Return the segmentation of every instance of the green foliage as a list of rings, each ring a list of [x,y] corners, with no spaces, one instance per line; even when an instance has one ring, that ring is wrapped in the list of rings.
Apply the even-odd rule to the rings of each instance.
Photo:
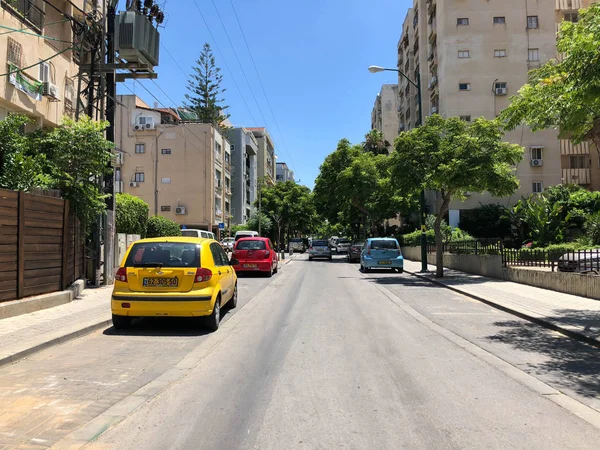
[[[511,224],[507,214],[507,210],[504,206],[497,204],[486,204],[467,212],[461,213],[460,228],[468,232],[476,238],[503,238],[511,235]]]
[[[112,170],[107,166],[112,157],[113,144],[104,139],[104,131],[108,122],[97,122],[85,117],[76,122],[66,117],[62,125],[50,131],[39,131],[24,135],[20,130],[29,120],[23,116],[11,116],[0,122],[0,187],[27,191],[34,187],[58,189],[64,199],[68,200],[84,227],[88,229],[99,213],[104,212],[106,195],[97,181]]]
[[[365,135],[365,140],[362,144],[363,151],[375,155],[388,155],[391,144],[385,140],[383,133],[375,129],[373,129]]]
[[[404,234],[399,240],[403,246],[421,246],[421,231],[419,230],[413,231],[415,232]],[[432,245],[436,243],[434,230],[429,228],[426,232],[427,243]]]
[[[564,241],[566,227],[563,218],[563,206],[558,203],[552,203],[546,194],[533,195],[526,199],[521,199],[513,209],[514,213],[524,224],[527,228],[528,236],[538,245],[543,246],[551,244],[560,243]]]
[[[385,220],[394,218],[399,213],[409,211],[414,205],[413,198],[399,195],[391,180],[390,159],[386,151],[377,155],[377,149],[366,143],[361,146],[352,146],[348,140],[344,139],[339,142],[336,150],[327,156],[320,168],[320,172],[316,180],[314,193],[317,211],[332,224],[338,223],[345,228],[355,228],[361,224],[366,225],[367,221],[373,233]],[[372,131],[367,138],[378,133]]]
[[[441,221],[447,210],[452,199],[464,199],[466,192],[488,192],[494,196],[500,197],[512,194],[518,186],[518,180],[514,173],[514,167],[522,158],[524,150],[521,146],[503,141],[503,131],[498,121],[478,118],[472,124],[455,117],[445,119],[439,115],[428,116],[425,125],[400,134],[395,140],[395,150],[392,154],[391,166],[392,182],[404,196],[416,195],[422,190],[440,191],[442,200],[435,226],[437,247],[441,248],[443,237],[441,230]],[[437,276],[443,276],[443,259],[440,251],[437,251]]]
[[[148,219],[149,205],[143,200],[130,194],[116,193],[116,229],[118,233],[133,234],[137,234],[145,238]]]
[[[585,229],[587,237],[588,237],[593,245],[600,245],[600,211],[594,213],[587,216],[585,224]]]
[[[149,218],[147,224],[147,228],[146,237],[148,238],[168,236],[181,236],[181,231],[179,225],[175,222],[163,216],[158,215],[154,215]]]
[[[579,21],[575,23],[563,21],[558,37],[557,44],[558,52],[564,55],[562,61],[551,60],[538,69],[531,71],[529,75],[529,83],[523,86],[511,100],[510,106],[504,110],[501,116],[508,129],[514,129],[523,122],[536,131],[554,127],[559,130],[561,137],[570,138],[576,143],[586,140],[593,140],[600,149],[600,90],[597,83],[600,78],[600,66],[598,62],[600,55],[600,4],[595,3],[586,10],[579,10]]]
[[[231,115],[223,113],[228,107],[222,104],[225,99],[219,97],[227,90],[221,87],[222,77],[220,68],[216,67],[215,58],[209,44],[206,42],[189,78],[187,87],[191,94],[186,94],[185,97],[187,101],[185,106],[193,111],[197,116],[199,121],[206,123],[214,123],[222,129],[228,128],[223,124]]]
[[[243,224],[239,225],[233,225],[230,232],[232,237],[238,232],[236,231],[244,231],[249,230],[248,226],[246,224]]]
[[[251,214],[249,219],[246,224],[246,228],[249,230],[256,231],[258,232],[259,228],[259,218],[260,216],[260,221],[261,235],[265,236],[269,236],[273,228],[273,223],[271,219],[267,214],[263,213],[259,215],[258,211],[254,210]]]

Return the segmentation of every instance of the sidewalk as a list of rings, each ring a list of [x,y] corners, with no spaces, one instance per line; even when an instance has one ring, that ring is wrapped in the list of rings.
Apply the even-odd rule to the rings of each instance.
[[[84,335],[111,323],[110,298],[112,286],[84,290],[81,296],[71,302],[55,307],[0,320],[0,366],[8,364],[44,348]]]
[[[444,279],[435,278],[435,266],[430,264],[428,268],[431,273],[424,276],[418,273],[421,269],[421,261],[405,260],[404,267],[406,272],[419,277],[428,279],[434,283],[479,300],[492,306],[567,335],[595,346],[600,347],[600,301],[571,295],[511,282],[481,276],[444,268]]]

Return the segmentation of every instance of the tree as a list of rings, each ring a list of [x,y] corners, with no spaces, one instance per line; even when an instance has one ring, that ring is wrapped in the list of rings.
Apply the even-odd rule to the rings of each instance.
[[[518,180],[514,173],[514,167],[523,157],[523,148],[518,145],[502,141],[503,133],[499,122],[478,118],[472,123],[468,123],[456,117],[446,119],[437,114],[428,117],[424,125],[403,133],[396,139],[394,152],[391,157],[392,181],[404,195],[416,194],[422,190],[438,191],[441,196],[441,204],[435,223],[437,277],[443,277],[443,238],[441,228],[442,219],[447,212],[451,199],[464,199],[466,191],[482,193],[486,191],[497,197],[509,195],[518,188]]]
[[[373,129],[365,135],[365,140],[362,144],[363,151],[377,155],[385,155],[389,154],[389,149],[392,145],[387,141],[385,139],[383,133],[375,129]]]
[[[587,9],[579,11],[579,21],[575,23],[564,21],[561,26],[557,42],[557,50],[565,56],[561,61],[551,60],[538,69],[532,70],[529,75],[530,81],[519,90],[518,94],[511,99],[511,105],[500,115],[507,129],[511,130],[524,123],[535,131],[551,128],[558,128],[561,137],[572,139],[575,144],[585,140],[592,140],[600,152],[600,65],[597,61],[600,57],[600,4],[595,3]]]
[[[149,238],[157,237],[174,236],[181,236],[181,231],[179,225],[175,222],[163,216],[158,215],[154,215],[148,219],[146,237]]]
[[[269,216],[263,212],[259,214],[258,210],[253,210],[246,224],[247,230],[258,231],[259,216],[260,217],[261,233],[264,236],[269,236],[272,230],[273,226],[272,222]]]
[[[222,129],[227,129],[223,122],[231,116],[223,111],[229,107],[221,105],[224,100],[220,96],[227,90],[221,87],[222,77],[220,68],[216,67],[215,59],[209,44],[205,43],[196,65],[192,68],[194,73],[189,76],[187,89],[192,93],[185,95],[187,101],[185,106],[193,111],[201,122],[215,124]]]
[[[149,208],[148,204],[143,200],[138,197],[133,196],[129,194],[118,193],[116,196],[116,229],[118,233],[133,234],[140,235],[143,239],[146,234]]]
[[[511,223],[507,216],[507,208],[499,204],[483,204],[465,214],[461,213],[460,228],[465,231],[478,238],[503,238],[511,235]]]
[[[514,214],[522,221],[526,228],[528,236],[533,240],[536,246],[545,246],[551,244],[563,243],[566,229],[563,217],[563,206],[559,203],[550,201],[548,194],[544,193],[539,195],[532,195],[528,198],[521,199],[513,209]]]

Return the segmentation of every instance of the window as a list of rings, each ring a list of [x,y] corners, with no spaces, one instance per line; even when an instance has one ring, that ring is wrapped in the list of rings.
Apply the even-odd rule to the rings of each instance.
[[[171,206],[161,206],[161,212],[166,212],[171,211]]]
[[[458,58],[469,58],[470,56],[470,51],[468,50],[459,50],[458,53]]]
[[[539,49],[535,48],[530,48],[532,49],[528,49],[528,61],[539,61]]]
[[[145,176],[144,172],[136,172],[134,176],[134,181],[140,183],[145,181]]]
[[[222,150],[221,144],[215,141],[215,152],[220,155],[221,153],[221,148]]]
[[[10,37],[8,37],[8,46],[7,59],[7,63],[15,66],[20,69],[22,65],[23,56],[23,52],[22,45]]]
[[[221,183],[222,175],[221,171],[217,170],[215,172],[215,183],[216,187],[221,188]]]
[[[495,94],[498,95],[507,95],[507,83],[505,82],[497,82],[494,84],[495,90]]]
[[[530,150],[530,154],[531,160],[539,160],[543,159],[542,155],[543,147],[531,147]]]
[[[504,49],[497,49],[495,50],[494,51],[494,57],[499,57],[497,58],[506,57],[506,50]]]
[[[161,183],[168,184],[172,183],[171,182],[171,178],[169,177],[165,177],[161,178]]]
[[[228,214],[230,211],[230,205],[228,201],[225,201],[225,210]]]
[[[210,244],[210,248],[213,258],[215,266],[221,266],[230,265],[226,255],[221,247],[218,243],[214,242]]]
[[[224,158],[226,163],[230,163],[230,154],[226,152],[225,154],[225,158]]]
[[[569,167],[572,169],[581,169],[586,168],[586,155],[572,155],[570,156],[569,157]]]
[[[471,90],[471,88],[470,83],[459,83],[459,90],[463,91],[467,91]]]
[[[577,12],[566,12],[563,17],[564,19],[564,21],[574,22],[578,22],[579,17]]]
[[[530,29],[537,29],[539,24],[538,23],[538,16],[528,16],[527,19],[527,28]]]
[[[503,16],[497,16],[493,18],[493,24],[505,24],[505,17]]]
[[[182,263],[187,267],[200,267],[200,245],[191,243],[169,242],[135,242],[129,254],[125,263],[125,267],[131,267],[137,264],[149,265],[158,263],[163,267],[181,267]],[[221,246],[215,243],[216,246]]]
[[[39,67],[39,80],[42,82],[49,82],[51,81],[50,76],[50,65],[46,62],[40,62]]]
[[[469,122],[471,121],[471,115],[462,115],[461,114],[460,119],[464,121]]]
[[[532,184],[532,192],[535,193],[539,193],[543,192],[543,183],[540,181],[534,181]]]
[[[165,148],[167,149],[161,149],[161,154],[166,155],[170,155],[172,152],[170,148]]]
[[[225,180],[225,185],[226,189],[229,189],[230,187],[230,178],[226,177]]]
[[[230,146],[230,151],[233,152],[235,151],[235,146],[236,145],[232,144]]]
[[[136,154],[140,154],[145,153],[145,144],[135,144],[135,152]]]
[[[457,26],[468,26],[469,24],[469,19],[467,18],[457,18]]]

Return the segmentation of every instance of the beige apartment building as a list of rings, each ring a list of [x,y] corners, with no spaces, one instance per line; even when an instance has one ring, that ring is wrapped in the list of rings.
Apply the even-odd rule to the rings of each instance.
[[[383,133],[385,139],[393,147],[394,140],[398,133],[399,120],[398,113],[398,108],[399,104],[398,99],[398,84],[383,84],[381,90],[376,97],[371,116],[371,129],[376,129]]]
[[[253,133],[257,141],[258,147],[258,156],[257,160],[258,164],[257,177],[258,181],[263,180],[268,185],[275,185],[275,166],[276,160],[274,144],[266,128],[262,127],[255,128],[246,128]]]
[[[27,127],[29,131],[43,127],[54,127],[60,124],[64,115],[72,116],[74,112],[78,70],[75,53],[67,48],[71,48],[74,37],[70,22],[53,7],[49,3],[70,16],[81,17],[84,6],[89,10],[91,2],[80,0],[52,0],[47,2],[40,0],[0,2],[0,24],[3,28],[0,34],[0,65],[2,73],[13,72],[8,76],[0,77],[0,121],[11,113],[25,114],[35,121]]]
[[[119,105],[116,114],[116,144],[119,154],[115,171],[115,191],[128,193],[141,198],[149,204],[151,215],[159,214],[189,228],[197,228],[211,231],[218,235],[219,223],[227,223],[231,215],[231,155],[229,141],[211,124],[182,121],[178,110],[151,108],[135,95],[119,95],[118,100]]]
[[[423,116],[438,113],[446,117],[458,116],[468,121],[478,117],[494,118],[509,104],[509,100],[527,81],[528,71],[556,57],[556,35],[558,23],[563,20],[576,20],[578,7],[585,6],[576,0],[530,0],[518,1],[492,0],[484,2],[477,0],[416,0],[407,14],[398,46],[398,67],[414,80],[420,77],[423,100]],[[542,190],[546,187],[571,181],[593,189],[591,161],[588,144],[574,146],[567,140],[559,140],[555,129],[533,133],[524,126],[506,135],[507,140],[521,144],[525,149],[524,160],[516,167],[521,186],[511,197],[498,199],[485,194],[470,194],[465,202],[453,201],[450,207],[450,223],[455,227],[460,221],[460,210],[472,209],[483,203],[497,202],[510,206],[520,198]],[[399,131],[411,129],[419,123],[419,113],[417,103],[417,90],[399,75]],[[429,205],[436,205],[438,200],[432,192],[428,199]]]

